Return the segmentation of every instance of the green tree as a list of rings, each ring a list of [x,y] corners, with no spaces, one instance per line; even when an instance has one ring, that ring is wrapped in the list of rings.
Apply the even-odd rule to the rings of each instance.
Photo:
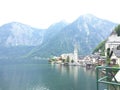
[[[71,60],[71,63],[75,62],[73,61],[75,60]]]
[[[70,60],[69,56],[67,56],[67,62],[71,61]]]
[[[120,23],[116,28],[115,26],[115,30],[118,36],[120,36]]]
[[[114,52],[109,49],[111,48],[108,48],[107,51],[107,58],[106,63],[108,67],[110,64],[111,59],[110,61],[110,59],[113,53]]]
[[[62,59],[63,64],[65,61],[65,59]]]
[[[105,50],[105,46],[106,40],[103,41],[99,44],[98,45],[94,50],[93,53],[98,52],[100,49],[101,51],[101,53],[100,53],[103,57],[105,55],[104,50]]]

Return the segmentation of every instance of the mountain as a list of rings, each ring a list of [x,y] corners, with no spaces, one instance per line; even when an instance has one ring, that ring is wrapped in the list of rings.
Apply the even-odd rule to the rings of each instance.
[[[67,25],[67,23],[62,21],[57,23],[53,25],[52,25],[47,29],[43,30],[41,29],[37,29],[32,27],[28,25],[23,24],[18,22],[13,22],[5,24],[4,25],[0,27],[0,57],[6,58],[10,57],[14,58],[12,57],[20,57],[31,51],[32,49],[38,46],[41,47],[44,42],[44,44],[51,40],[51,38],[53,38],[61,29]]]
[[[47,56],[48,57],[49,56],[48,53],[45,53],[46,55],[42,55],[42,54],[44,54],[44,50],[48,50],[49,46],[46,45],[49,45],[50,42],[52,41],[54,38],[56,38],[56,36],[60,33],[63,28],[65,28],[68,25],[68,23],[64,21],[61,21],[52,25],[48,29],[46,29],[45,33],[44,33],[44,40],[43,40],[43,43],[32,50],[32,49],[30,53],[28,53],[28,55],[26,56],[31,57],[31,56],[34,56],[34,51],[35,53],[38,53],[38,55],[39,55],[41,56],[44,57],[44,56]],[[43,50],[42,51],[39,51],[41,47]],[[41,55],[39,54],[42,53]],[[36,57],[37,55],[35,54]],[[53,43],[54,43],[54,42]],[[43,53],[42,52],[43,52]]]
[[[68,23],[64,21],[60,21],[60,22],[54,24],[49,27],[45,32],[44,37],[44,42],[45,40],[44,44],[45,43],[49,41],[53,38],[54,38],[54,36],[58,34],[62,29],[68,25]]]
[[[63,21],[57,23],[52,25],[47,29],[46,30],[34,28],[28,25],[23,24],[18,22],[13,22],[5,24],[0,27],[0,57],[3,56],[21,56],[26,54],[27,53],[28,53],[27,56],[34,57],[34,56],[43,57],[49,57],[55,55],[57,56],[62,54],[63,53],[69,53],[73,52],[74,46],[76,43],[78,46],[80,56],[81,55],[83,55],[90,54],[93,50],[98,44],[99,43],[108,37],[112,30],[117,24],[109,21],[98,18],[90,14],[86,14],[88,15],[83,15],[73,22],[69,24]]]
[[[30,52],[33,48],[36,48],[33,46],[21,46],[7,47],[1,47],[0,45],[0,60],[3,59],[3,60],[6,59],[12,59],[19,58],[23,58],[23,56]]]
[[[44,33],[45,31],[40,29],[32,28],[31,26],[16,22],[10,22],[12,23],[8,23],[0,27],[0,46],[5,46],[9,47],[14,46],[36,46],[42,44],[44,37]]]
[[[43,42],[45,30],[37,29],[32,27],[28,25],[23,24],[18,22],[12,22],[10,23],[4,24],[4,25],[0,27],[0,58],[17,58],[22,56],[28,53],[34,48],[35,48],[35,46],[41,45]]]
[[[81,55],[83,55],[90,54],[97,45],[107,37],[108,37],[110,33],[111,33],[113,29],[117,24],[109,21],[108,20],[104,20],[96,17],[90,14],[86,14],[88,15],[84,15],[80,16],[77,20],[76,19],[73,23],[69,24],[63,28],[58,31],[58,33],[54,34],[54,32],[52,32],[53,36],[48,42],[41,44],[43,45],[32,50],[29,54],[29,56],[47,57],[49,57],[55,55],[57,56],[62,54],[63,53],[69,53],[73,52],[74,46],[76,43],[78,46],[80,56]],[[57,27],[56,31],[58,29]],[[49,36],[51,34],[50,32]]]

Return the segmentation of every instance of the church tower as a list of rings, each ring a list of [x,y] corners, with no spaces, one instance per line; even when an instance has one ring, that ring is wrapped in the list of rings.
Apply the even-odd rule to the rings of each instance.
[[[74,48],[74,62],[77,62],[78,60],[78,45],[75,45]]]

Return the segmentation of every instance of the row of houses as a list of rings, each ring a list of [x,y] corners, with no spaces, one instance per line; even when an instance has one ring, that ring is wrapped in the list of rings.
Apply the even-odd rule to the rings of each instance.
[[[57,60],[54,62],[59,63],[66,63],[70,64],[71,63],[75,65],[75,64],[78,65],[79,64],[78,61],[79,61],[78,54],[78,49],[76,45],[74,48],[74,52],[72,53],[66,53],[62,54],[58,57],[53,57],[53,59]]]

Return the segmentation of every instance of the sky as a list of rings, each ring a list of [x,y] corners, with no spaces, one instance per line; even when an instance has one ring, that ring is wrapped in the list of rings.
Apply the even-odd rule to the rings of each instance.
[[[120,0],[0,0],[0,26],[6,23],[13,22],[13,21],[18,22],[20,22],[29,25],[33,27],[40,28],[47,28],[51,25],[62,20],[63,20],[70,23],[77,19],[80,15],[88,14],[92,14],[100,18],[105,19],[118,23],[120,23]]]

